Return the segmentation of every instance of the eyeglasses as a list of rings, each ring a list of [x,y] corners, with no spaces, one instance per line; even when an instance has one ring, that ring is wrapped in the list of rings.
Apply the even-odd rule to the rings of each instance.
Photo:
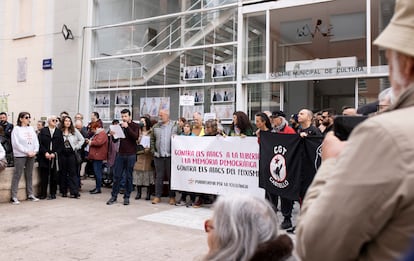
[[[378,111],[380,111],[381,109],[381,111],[386,109],[391,105],[376,105],[377,112]]]
[[[51,119],[52,122],[58,122],[58,120],[56,119]]]
[[[205,220],[204,225],[205,232],[208,233],[212,230],[214,229],[214,225],[213,227],[212,222],[210,219],[206,219],[208,220]]]
[[[26,119],[30,119],[32,117],[28,116],[26,116],[22,118]]]

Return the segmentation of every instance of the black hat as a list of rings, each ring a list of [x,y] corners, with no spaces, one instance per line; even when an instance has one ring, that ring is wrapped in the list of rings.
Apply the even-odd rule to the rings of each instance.
[[[286,117],[285,113],[282,111],[274,111],[273,113],[272,111],[271,118],[282,117]]]

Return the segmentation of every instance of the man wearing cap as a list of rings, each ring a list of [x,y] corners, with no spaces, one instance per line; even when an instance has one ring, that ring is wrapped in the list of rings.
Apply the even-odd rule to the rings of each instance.
[[[270,117],[273,128],[272,132],[278,133],[291,134],[296,134],[296,133],[293,128],[291,128],[288,124],[287,120],[285,118],[286,116],[284,112],[282,111],[273,111]]]
[[[389,24],[374,43],[386,49],[386,54],[389,64],[389,77],[392,84],[392,104],[388,110],[361,123],[352,133],[347,142],[341,142],[331,133],[327,134],[322,147],[322,164],[305,196],[297,229],[297,252],[302,260],[399,260],[407,252],[414,233],[414,160],[414,139],[411,134],[414,127],[414,120],[404,121],[400,119],[412,119],[414,111],[414,0],[396,0],[395,13]]]
[[[271,121],[273,127],[272,132],[276,133],[287,134],[296,134],[295,130],[289,126],[287,120],[285,119],[286,115],[283,111],[273,111],[270,117]],[[283,222],[281,224],[281,229],[288,229],[292,227],[292,223],[291,219],[293,206],[293,201],[286,198],[280,197],[281,201],[281,211],[284,218]],[[272,194],[271,197],[272,202],[276,210],[278,203],[278,196]]]
[[[300,126],[298,122],[298,114],[292,114],[289,120],[289,124],[291,128],[292,127],[295,131],[297,133]]]

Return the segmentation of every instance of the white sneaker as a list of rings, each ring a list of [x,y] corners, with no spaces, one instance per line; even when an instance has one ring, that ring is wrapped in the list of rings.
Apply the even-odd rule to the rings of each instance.
[[[29,195],[27,200],[28,200],[35,202],[40,200],[33,195]]]
[[[16,197],[12,197],[11,199],[11,203],[14,205],[16,205],[20,204],[20,202]]]

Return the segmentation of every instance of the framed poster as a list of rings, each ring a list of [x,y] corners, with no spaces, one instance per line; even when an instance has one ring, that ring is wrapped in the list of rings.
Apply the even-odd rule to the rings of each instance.
[[[187,89],[183,91],[182,92],[183,96],[184,95],[194,96],[194,103],[204,103],[204,89],[202,88],[198,88],[196,89]]]
[[[94,104],[96,106],[109,107],[110,105],[110,94],[108,93],[96,93]]]
[[[215,89],[211,89],[211,101],[212,103],[229,102],[234,102],[235,98],[234,92],[234,88],[213,88]]]
[[[108,107],[96,107],[95,105],[94,110],[94,111],[98,112],[100,116],[100,120],[101,119],[104,121],[109,121],[111,120],[110,115],[110,108]]]
[[[215,113],[217,118],[218,119],[222,120],[223,119],[232,119],[234,110],[234,105],[232,104],[223,104],[219,105],[211,105],[210,107],[210,111],[211,113]]]
[[[205,78],[205,69],[204,65],[199,65],[197,66],[188,66],[183,68],[183,74],[184,72],[183,79],[186,80],[201,80]]]
[[[130,92],[128,91],[125,91],[121,92],[117,92],[115,96],[115,105],[131,105],[131,99]]]
[[[199,112],[202,116],[204,113],[204,105],[197,105],[193,106],[183,106],[182,109],[182,117],[183,117],[188,120],[192,120],[193,119],[193,115],[195,112]]]
[[[212,78],[217,78],[234,77],[235,75],[235,68],[234,63],[223,63],[221,64],[214,64],[212,67]]]
[[[114,119],[119,119],[117,120],[121,121],[121,111],[124,109],[129,109],[131,112],[132,113],[131,108],[128,106],[115,106],[114,109]],[[134,115],[130,115],[132,116]]]
[[[168,97],[144,97],[140,98],[140,115],[149,115],[152,117],[158,117],[159,111],[163,109],[169,111],[170,109],[170,98]]]

